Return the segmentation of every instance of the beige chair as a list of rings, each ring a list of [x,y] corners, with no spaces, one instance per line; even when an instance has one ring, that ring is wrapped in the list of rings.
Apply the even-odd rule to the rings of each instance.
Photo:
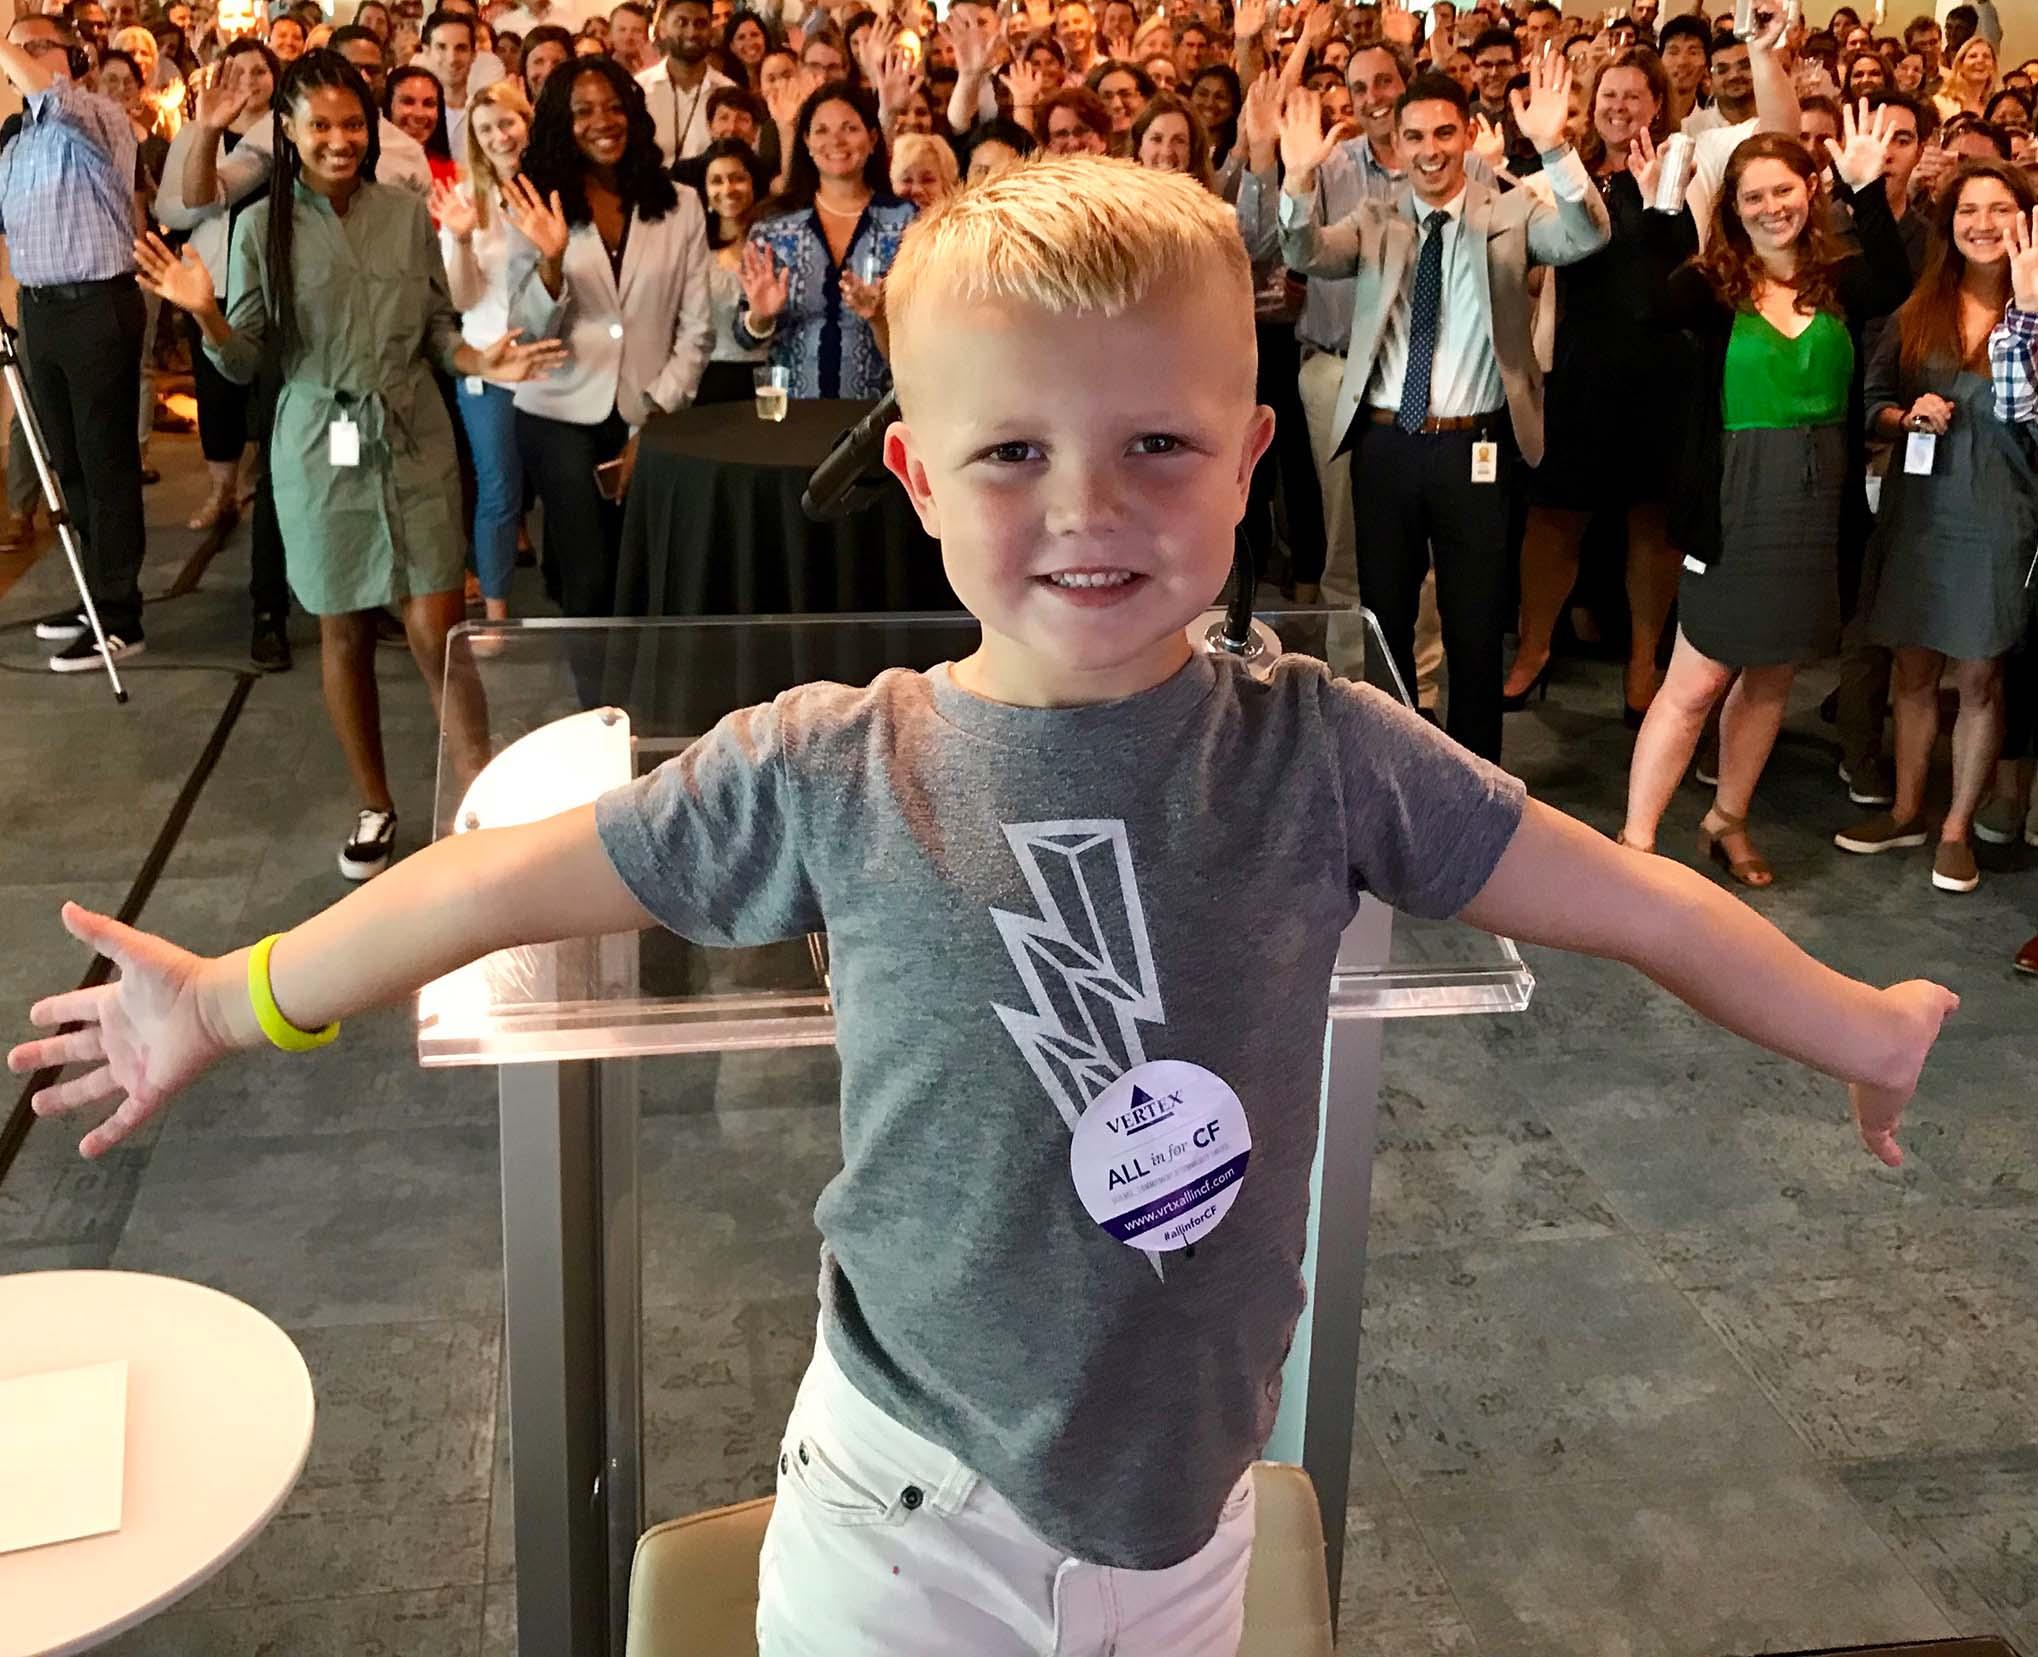
[[[756,1657],[755,1620],[759,1552],[773,1502],[768,1497],[655,1525],[638,1540],[631,1576],[626,1657]],[[1307,1474],[1297,1466],[1263,1462],[1255,1464],[1256,1538],[1246,1588],[1245,1632],[1238,1657],[1332,1657],[1332,1639],[1323,1536],[1316,1495]]]

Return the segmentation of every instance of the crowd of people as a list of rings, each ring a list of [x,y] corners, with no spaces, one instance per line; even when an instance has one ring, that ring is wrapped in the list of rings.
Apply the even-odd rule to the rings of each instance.
[[[399,624],[435,697],[447,631],[473,604],[507,617],[515,565],[535,558],[561,612],[609,615],[636,434],[689,403],[748,399],[755,370],[776,367],[793,398],[876,398],[890,386],[884,277],[916,216],[1037,150],[1186,173],[1230,205],[1254,269],[1259,395],[1277,418],[1241,533],[1294,601],[1371,608],[1405,677],[1464,747],[1498,759],[1507,714],[1548,693],[1565,636],[1619,650],[1634,748],[1622,842],[1649,850],[1687,770],[1715,789],[1699,845],[1749,887],[1774,880],[1748,818],[1800,665],[1839,658],[1840,787],[1869,815],[1834,838],[1856,855],[1931,845],[1934,888],[1975,889],[1974,839],[2034,844],[2032,562],[2038,547],[2037,61],[2008,67],[1990,0],[1888,33],[1847,5],[1815,27],[1777,0],[1744,15],[1658,17],[1657,0],[1583,19],[1546,0],[1398,1],[948,0],[735,7],[731,0],[625,0],[603,16],[567,0],[361,4],[341,23],[307,0],[260,15],[76,0],[10,28],[0,64],[28,104],[0,151],[0,221],[19,283],[30,380],[87,548],[90,586],[116,660],[145,647],[138,587],[157,330],[174,312],[188,344],[210,492],[191,526],[222,530],[251,508],[253,659],[287,668],[289,604],[318,616],[325,698],[362,799],[340,866],[356,880],[387,866],[397,822],[382,763],[372,654],[378,630]],[[38,626],[61,672],[100,665],[83,616],[62,611]],[[15,446],[7,468],[16,542],[33,534],[33,476]],[[1928,810],[1931,758],[1951,701],[1952,798]]]

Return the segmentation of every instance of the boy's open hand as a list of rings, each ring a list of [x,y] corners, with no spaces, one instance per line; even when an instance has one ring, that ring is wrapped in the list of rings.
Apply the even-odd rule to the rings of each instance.
[[[18,1074],[60,1065],[88,1065],[85,1075],[41,1090],[30,1101],[37,1116],[57,1115],[117,1099],[119,1107],[80,1141],[83,1156],[95,1158],[136,1131],[211,1064],[231,1050],[234,1036],[219,1026],[217,1010],[208,1006],[203,974],[214,962],[69,902],[61,913],[66,930],[110,959],[120,972],[116,982],[48,997],[30,1007],[30,1021],[41,1028],[74,1022],[83,1028],[18,1045],[8,1055],[8,1069]]]
[[[1958,1008],[1959,998],[1950,991],[1929,981],[1917,980],[1899,984],[1881,992],[1893,1036],[1892,1081],[1886,1085],[1855,1083],[1850,1088],[1852,1107],[1864,1146],[1889,1167],[1899,1166],[1903,1159],[1894,1137],[1924,1063],[1947,1018]]]

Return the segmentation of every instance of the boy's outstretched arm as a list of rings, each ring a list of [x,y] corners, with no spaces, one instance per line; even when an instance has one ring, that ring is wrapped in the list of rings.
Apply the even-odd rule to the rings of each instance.
[[[592,804],[526,826],[458,835],[426,848],[283,935],[272,949],[268,974],[277,1007],[290,1023],[305,1031],[408,996],[449,971],[503,947],[640,929],[656,924],[630,893],[601,848]],[[70,903],[62,915],[67,930],[114,961],[120,976],[111,984],[54,995],[30,1007],[31,1022],[42,1027],[73,1023],[83,1027],[14,1047],[7,1064],[17,1074],[57,1065],[90,1065],[83,1076],[39,1091],[31,1103],[40,1116],[119,1101],[117,1109],[80,1142],[83,1155],[95,1158],[147,1121],[207,1067],[230,1052],[267,1045],[248,996],[248,947],[217,958],[199,956]]]
[[[1903,1160],[1893,1136],[1942,1023],[1958,1006],[1957,996],[1920,979],[1878,990],[1824,967],[1752,909],[1704,877],[1668,859],[1628,850],[1567,815],[1530,799],[1519,828],[1487,883],[1457,918],[1512,938],[1618,960],[1636,968],[1715,1023],[1773,1051],[1849,1083],[1855,1115],[1865,1147],[1891,1167]]]

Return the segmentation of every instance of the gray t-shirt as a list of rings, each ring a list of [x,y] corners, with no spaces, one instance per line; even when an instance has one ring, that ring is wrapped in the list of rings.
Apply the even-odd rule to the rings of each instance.
[[[1089,1562],[1150,1570],[1183,1561],[1212,1537],[1227,1493],[1272,1431],[1283,1362],[1305,1299],[1301,1267],[1331,967],[1361,891],[1418,915],[1454,914],[1482,888],[1521,819],[1523,788],[1372,689],[1333,679],[1319,661],[1284,657],[1264,684],[1226,660],[1200,655],[1161,686],[1116,703],[1054,710],[1001,706],[960,689],[947,669],[884,672],[866,689],[814,683],[728,717],[684,754],[600,800],[596,817],[607,854],[644,907],[681,936],[709,945],[759,944],[826,927],[838,1020],[844,1167],[818,1200],[825,1338],[858,1391],[986,1478],[1048,1542]],[[1237,1091],[1251,1126],[1251,1160],[1231,1210],[1197,1245],[1152,1261],[1092,1221],[1070,1180],[1071,1127],[1091,1098],[1132,1065],[1164,1058],[1204,1065]]]

